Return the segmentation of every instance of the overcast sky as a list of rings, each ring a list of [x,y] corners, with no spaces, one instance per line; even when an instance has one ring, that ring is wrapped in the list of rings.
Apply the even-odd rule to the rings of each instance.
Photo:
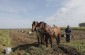
[[[75,26],[73,27],[78,26],[79,23],[84,22],[85,22],[85,0],[0,0],[0,28],[30,28],[31,26],[32,21],[36,20],[37,21],[44,21],[50,25],[51,25],[51,26],[55,24],[57,26],[68,26],[66,25]]]

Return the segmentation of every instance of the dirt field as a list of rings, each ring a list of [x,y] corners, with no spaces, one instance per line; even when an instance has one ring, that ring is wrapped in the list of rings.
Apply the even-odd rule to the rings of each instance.
[[[46,45],[42,45],[38,46],[37,43],[37,39],[35,34],[31,36],[28,34],[28,31],[31,31],[27,29],[21,29],[25,32],[22,32],[17,29],[15,30],[10,30],[10,37],[12,42],[11,43],[12,46],[14,51],[12,54],[13,55],[84,55],[82,54],[75,49],[76,48],[72,48],[68,46],[62,44],[58,47],[56,44],[55,40],[52,42],[54,42],[53,45],[54,43],[53,48],[50,48],[50,45],[47,49],[45,46]],[[85,31],[77,30],[73,30],[72,33],[71,41],[82,40],[84,40],[85,38],[85,34],[84,36],[85,32]],[[61,37],[61,43],[65,43],[65,37]]]

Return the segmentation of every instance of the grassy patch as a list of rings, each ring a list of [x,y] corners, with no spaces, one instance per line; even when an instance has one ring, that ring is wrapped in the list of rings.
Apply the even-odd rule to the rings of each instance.
[[[85,54],[85,40],[75,40],[77,41],[73,41],[69,43],[64,43],[62,44],[67,45],[77,49],[78,51],[84,54]]]
[[[9,37],[9,30],[0,30],[0,55],[3,55],[1,53],[4,47],[6,47],[10,46],[10,41],[11,41]]]

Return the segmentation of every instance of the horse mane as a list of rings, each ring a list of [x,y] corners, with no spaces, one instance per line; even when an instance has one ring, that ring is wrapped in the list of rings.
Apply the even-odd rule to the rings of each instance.
[[[35,26],[35,23],[39,23],[37,21],[33,21],[32,26],[34,24]]]
[[[46,27],[46,23],[42,23],[44,24],[44,27]]]
[[[51,26],[46,23],[44,23],[44,27],[48,26],[46,27],[51,28]]]

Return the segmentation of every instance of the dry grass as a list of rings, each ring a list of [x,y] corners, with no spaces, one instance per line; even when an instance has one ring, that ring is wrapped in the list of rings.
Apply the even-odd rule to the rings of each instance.
[[[36,35],[37,34],[35,34],[31,36],[30,36],[26,33],[28,33],[29,30],[30,32],[30,29],[19,29],[22,30],[26,31],[23,33],[18,31],[18,29],[13,29],[15,30],[0,30],[0,49],[5,47],[2,46],[13,46],[11,47],[16,48],[16,51],[12,52],[11,55],[60,55],[58,54],[62,55],[66,55],[68,53],[63,53],[65,52],[56,46],[58,45],[54,45],[53,49],[49,47],[47,48],[46,49],[45,45],[41,45],[37,47],[36,44],[32,44],[35,42],[37,42]],[[70,46],[77,49],[79,51],[83,53],[85,52],[85,42],[84,44],[85,41],[80,41],[85,38],[84,36],[85,32],[81,30],[76,31],[78,30],[74,30],[73,29],[72,34],[76,36],[73,38],[72,37],[72,42],[70,43],[65,43],[65,40],[62,39],[64,39],[65,38],[60,39],[62,40],[64,41],[61,41],[62,43],[62,44]],[[4,55],[0,52],[1,54],[0,55]],[[11,44],[10,42],[11,40]],[[25,45],[26,44],[28,45]]]

